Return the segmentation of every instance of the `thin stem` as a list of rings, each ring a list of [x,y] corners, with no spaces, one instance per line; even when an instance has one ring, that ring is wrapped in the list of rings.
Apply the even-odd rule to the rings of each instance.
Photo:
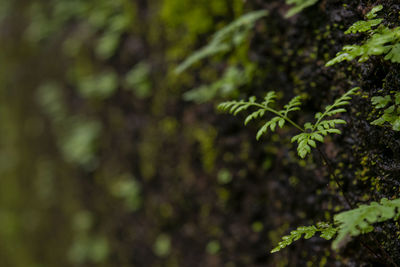
[[[380,259],[382,261],[384,260],[382,256],[381,255],[377,253],[362,240],[361,239],[361,244],[378,259]]]
[[[344,189],[340,183],[338,178],[334,172],[333,168],[330,162],[324,153],[317,147],[317,151],[318,151],[323,161],[328,168],[328,171],[334,179],[335,182],[339,188],[342,193],[345,200],[349,206],[349,207],[353,209],[354,207],[350,200],[346,195]]]
[[[354,205],[350,202],[350,200],[346,195],[344,189],[340,183],[339,180],[335,174],[333,170],[333,168],[329,160],[325,154],[319,149],[321,148],[316,148],[324,162],[328,168],[328,171],[334,179],[339,188],[342,193],[345,200],[351,209],[354,209]],[[371,235],[372,240],[379,249],[386,259],[387,260],[394,266],[398,267],[398,266],[394,261],[393,259],[386,251],[376,239],[374,235]],[[368,246],[361,240],[361,244],[368,250],[372,252],[376,257],[378,253],[376,253]],[[381,256],[378,258],[382,258]]]
[[[395,263],[393,259],[386,251],[381,245],[374,235],[372,233],[370,236],[372,240],[373,242],[374,240],[375,246],[376,244],[384,255],[387,260],[392,264],[392,266],[398,267],[399,265]]]
[[[321,121],[326,115],[325,115],[327,111],[325,111],[320,117],[314,125],[313,124],[312,130],[314,133],[315,129],[317,129],[318,126]]]
[[[330,105],[332,106],[328,106],[325,111],[325,112],[321,114],[320,118],[317,120],[312,129],[314,132],[315,130],[318,126],[319,124],[329,111],[331,111],[334,107],[334,105]]]
[[[302,132],[305,132],[305,130],[300,126],[291,120],[287,117],[281,114],[277,111],[275,110],[260,104],[256,103],[251,103],[252,106],[254,106],[258,107],[275,114],[280,117],[282,118],[291,124],[295,127]]]

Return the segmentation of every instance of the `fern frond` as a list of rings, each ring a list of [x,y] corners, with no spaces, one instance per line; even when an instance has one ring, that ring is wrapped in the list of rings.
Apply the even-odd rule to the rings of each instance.
[[[379,25],[383,20],[384,19],[374,19],[377,15],[376,13],[382,10],[384,6],[380,5],[377,5],[379,6],[376,6],[366,15],[367,21],[358,21],[353,24],[345,33],[346,34],[361,32],[365,32],[369,31],[374,27]]]
[[[248,13],[243,15],[231,23],[215,33],[212,38],[210,42],[211,45],[221,44],[223,42],[227,41],[231,41],[233,36],[239,31],[247,30],[253,27],[256,21],[263,17],[267,16],[268,15],[268,11],[264,10],[259,10],[257,11],[250,12]]]
[[[262,126],[257,133],[256,138],[258,141],[261,137],[261,136],[267,132],[269,127],[272,132],[275,131],[277,125],[282,128],[285,122],[286,121],[282,118],[278,116],[273,118]]]
[[[346,112],[346,110],[342,108],[338,108],[349,104],[352,97],[351,96],[355,94],[360,88],[359,87],[355,87],[350,90],[343,95],[339,98],[335,100],[333,104],[325,107],[325,112],[323,113],[317,113],[315,117],[318,120],[315,128],[319,125],[320,121],[321,121],[326,117],[332,116],[341,113]]]
[[[284,106],[285,110],[278,110],[271,107],[271,106],[275,101],[277,97],[276,93],[273,91],[269,91],[266,95],[263,102],[257,104],[255,96],[250,97],[248,101],[230,101],[222,103],[218,106],[220,110],[227,111],[230,113],[235,115],[242,111],[252,107],[256,108],[257,110],[248,115],[245,120],[244,124],[247,125],[251,121],[255,119],[259,118],[263,116],[268,112],[276,115],[264,124],[258,131],[256,135],[256,139],[259,140],[263,134],[267,133],[268,130],[275,131],[277,127],[282,128],[287,121],[297,128],[302,131],[302,128],[288,118],[287,116],[290,111],[300,110],[301,101],[299,96],[293,98],[289,103]]]
[[[387,95],[383,97],[381,96],[372,97],[371,100],[372,104],[376,107],[374,108],[380,109],[385,107],[389,104],[391,100],[391,96],[389,95]]]
[[[309,153],[311,153],[311,147],[316,147],[316,144],[314,140],[313,141],[314,138],[311,133],[302,133],[295,136],[291,139],[291,143],[296,142],[298,143],[297,150],[298,154],[301,158],[305,158],[305,156]]]
[[[238,103],[237,101],[229,101],[221,103],[218,106],[219,109],[223,111],[227,111],[229,109],[234,105]]]
[[[346,121],[345,121],[341,119],[332,119],[334,120],[329,120],[321,121],[319,125],[320,127],[321,125],[321,129],[326,129],[328,130],[333,128],[336,127],[337,124],[346,124]]]
[[[309,239],[314,236],[315,236],[316,233],[320,232],[320,237],[325,238],[323,239],[330,240],[336,233],[337,229],[330,224],[328,223],[321,222],[316,225],[299,227],[295,230],[290,232],[290,235],[285,236],[283,237],[281,242],[278,243],[278,246],[271,250],[271,254],[277,252],[303,237],[305,238],[303,239]]]
[[[400,44],[396,44],[392,46],[389,53],[386,55],[384,59],[387,60],[389,60],[394,63],[399,63],[400,61]]]
[[[351,96],[355,94],[360,88],[358,87],[354,87],[356,88],[353,88],[347,92],[339,98],[336,100],[335,100],[334,104],[330,105],[329,105],[324,109],[327,111],[329,111],[336,107],[345,105],[349,104],[348,100],[351,100],[352,97]]]
[[[227,52],[235,46],[240,45],[245,40],[248,32],[254,25],[257,20],[268,15],[268,11],[264,10],[260,10],[245,14],[233,22],[216,32],[208,44],[204,47],[196,51],[179,65],[175,70],[176,75],[181,73],[194,64],[208,57]]]
[[[271,91],[269,92],[268,92],[264,98],[264,101],[262,103],[265,107],[269,107],[267,106],[274,103],[277,96],[275,92],[276,91]]]
[[[265,114],[265,110],[261,109],[258,110],[252,113],[248,116],[246,118],[244,124],[247,125],[250,121],[263,116]]]
[[[376,13],[382,9],[383,5],[378,5],[371,10],[366,16],[368,20],[355,22],[344,34],[365,32],[369,34],[369,38],[365,42],[360,45],[347,45],[342,48],[342,51],[338,52],[335,57],[326,63],[326,66],[331,66],[343,61],[351,61],[357,58],[359,62],[364,62],[369,59],[370,56],[385,55],[384,59],[389,60],[395,63],[400,63],[400,27],[398,27],[391,29],[381,24],[384,19],[374,19],[377,15]]]
[[[251,107],[258,109],[245,118],[245,126],[252,120],[262,117],[267,113],[273,113],[275,116],[266,122],[258,131],[256,135],[256,139],[259,140],[263,134],[267,133],[269,129],[272,133],[278,127],[282,128],[287,121],[302,132],[291,139],[291,142],[298,142],[297,151],[299,156],[303,158],[310,153],[312,148],[316,148],[317,142],[324,142],[324,137],[330,134],[341,134],[340,130],[335,127],[341,124],[347,124],[343,119],[325,119],[327,118],[347,111],[342,106],[349,104],[349,100],[351,100],[351,96],[355,94],[359,89],[358,87],[350,90],[336,100],[332,105],[328,105],[323,113],[319,112],[315,115],[316,121],[315,125],[309,122],[304,124],[304,129],[288,118],[289,112],[300,110],[301,99],[298,95],[292,99],[286,104],[282,110],[278,110],[271,107],[277,96],[274,91],[268,92],[261,103],[257,103],[255,97],[249,98],[249,101],[232,101],[221,103],[219,106],[220,109],[236,115],[241,112]]]
[[[285,116],[287,116],[289,112],[294,111],[300,110],[301,101],[301,97],[300,96],[296,96],[291,100],[290,101],[287,105],[284,106],[285,110],[284,111]]]
[[[316,148],[316,142],[314,141],[324,142],[324,136],[327,136],[329,134],[341,134],[340,130],[336,128],[336,125],[345,124],[347,123],[341,119],[334,119],[326,120],[325,118],[333,116],[347,111],[341,106],[349,104],[349,100],[351,99],[351,95],[353,95],[360,89],[357,87],[350,90],[343,95],[335,101],[332,105],[328,105],[323,113],[319,112],[315,114],[315,118],[318,121],[314,124],[308,123],[304,124],[304,129],[308,130],[308,132],[304,132],[297,135],[292,138],[291,142],[298,142],[297,150],[298,154],[301,158],[305,158],[305,156],[311,152],[311,147]]]
[[[345,34],[356,33],[361,32],[365,32],[369,31],[374,27],[379,25],[384,20],[382,19],[373,19],[375,20],[362,21],[358,21],[356,22],[350,27],[345,32]]]
[[[376,96],[371,98],[372,103],[376,109],[381,109],[385,108],[382,115],[377,119],[371,122],[372,126],[373,125],[383,126],[385,123],[389,123],[394,131],[400,131],[400,92],[397,92],[392,99],[392,95],[387,95],[383,97],[381,96]]]
[[[383,6],[382,5],[378,5],[373,8],[372,9],[368,14],[367,12],[366,18],[368,19],[372,19],[376,17],[377,15],[376,13],[382,10],[383,8]]]
[[[213,45],[209,45],[195,52],[187,58],[175,69],[175,74],[179,74],[183,72],[191,66],[196,63],[208,57],[214,56],[214,55],[226,52],[230,50],[230,46],[226,44],[215,44]]]
[[[334,216],[335,223],[338,224],[338,235],[332,244],[332,248],[336,249],[342,246],[349,236],[355,236],[366,233],[371,232],[373,228],[372,224],[374,223],[386,221],[394,218],[397,219],[400,217],[400,199],[389,200],[384,198],[379,202],[381,203],[373,202],[368,205],[360,205],[358,208],[340,213]]]
[[[331,116],[341,113],[347,112],[347,110],[343,108],[338,108],[340,109],[334,109],[326,112],[326,116],[329,116],[327,117]],[[341,106],[342,105],[346,105],[350,103],[348,102],[342,102]]]
[[[315,226],[300,227],[290,233],[290,235],[284,236],[278,246],[271,251],[271,253],[277,252],[303,237],[306,239],[313,237],[317,232],[321,232],[320,237],[330,241],[337,233],[336,239],[332,243],[332,248],[337,249],[345,245],[349,238],[370,232],[374,230],[372,224],[393,219],[396,220],[400,219],[400,198],[391,200],[384,198],[379,203],[373,202],[368,205],[361,205],[357,208],[334,215],[334,222],[337,227],[335,227],[328,223],[319,223]]]
[[[286,0],[286,4],[291,5],[295,5],[287,12],[286,17],[290,17],[300,12],[304,9],[308,7],[313,5],[319,1],[317,0]]]

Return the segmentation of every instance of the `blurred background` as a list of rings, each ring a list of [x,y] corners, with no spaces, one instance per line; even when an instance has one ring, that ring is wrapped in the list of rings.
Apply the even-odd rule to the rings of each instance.
[[[204,76],[204,81],[213,81],[219,74],[211,67],[195,75],[184,73],[178,76],[174,72],[175,67],[197,48],[206,43],[211,34],[243,13],[244,1],[172,0],[37,0],[23,1],[1,0],[0,5],[0,143],[0,266],[200,266],[221,264],[217,257],[211,256],[220,253],[223,221],[229,220],[234,211],[224,209],[230,198],[230,192],[223,186],[232,180],[231,172],[216,163],[222,157],[215,145],[218,131],[212,124],[216,113],[213,105],[200,107],[183,99],[183,93],[200,85],[198,80]],[[246,235],[254,233],[250,225],[258,232],[264,228],[260,222],[250,219]],[[235,155],[227,151],[225,157],[232,159]],[[232,239],[227,246],[237,246]]]
[[[335,70],[321,70],[321,63],[341,47],[331,48],[326,41],[344,30],[327,28],[332,22],[351,23],[340,20],[350,18],[349,13],[340,13],[342,0],[329,5],[314,6],[303,14],[313,19],[284,19],[288,7],[283,1],[196,0],[0,0],[0,267],[105,266],[324,266],[327,262],[341,264],[340,256],[330,253],[329,242],[318,239],[308,240],[272,256],[269,251],[291,228],[321,220],[332,220],[330,212],[337,201],[334,188],[328,186],[322,169],[318,170],[313,160],[299,160],[286,137],[270,134],[266,141],[256,142],[257,124],[244,128],[242,118],[219,114],[215,105],[224,100],[243,98],[252,95],[263,96],[267,90],[279,90],[283,104],[295,94],[302,94],[307,101],[304,110],[309,117],[335,95],[334,83],[349,89],[346,76],[334,75]],[[175,70],[192,53],[207,44],[214,33],[247,12],[268,9],[271,15],[260,19],[250,27],[234,34],[234,49],[197,63],[178,74]],[[355,144],[347,141],[340,148],[344,150]]]

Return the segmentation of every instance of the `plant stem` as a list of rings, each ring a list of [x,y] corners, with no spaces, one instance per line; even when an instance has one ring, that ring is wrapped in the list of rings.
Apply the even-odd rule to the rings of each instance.
[[[323,161],[327,167],[328,169],[328,171],[333,178],[335,182],[339,188],[342,193],[345,200],[350,208],[352,209],[355,207],[345,193],[344,189],[340,183],[338,178],[334,172],[333,168],[330,162],[327,157],[321,150],[318,146],[317,149],[317,150]]]
[[[275,114],[285,120],[291,124],[295,127],[302,132],[305,132],[305,130],[300,126],[287,117],[283,115],[277,111],[273,109],[257,103],[251,103],[252,106],[254,106],[258,107]]]

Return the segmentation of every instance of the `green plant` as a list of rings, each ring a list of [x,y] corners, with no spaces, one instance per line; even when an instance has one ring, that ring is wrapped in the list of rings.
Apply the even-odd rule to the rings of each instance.
[[[391,95],[381,96],[376,96],[371,98],[372,103],[376,109],[385,109],[382,116],[370,123],[376,125],[382,126],[388,123],[392,126],[392,129],[396,131],[400,131],[400,92],[397,92],[394,96],[394,100]],[[386,106],[391,105],[388,107]]]
[[[220,30],[214,34],[209,43],[204,47],[197,51],[196,51],[177,67],[175,71],[177,74],[181,73],[194,64],[205,58],[213,56],[222,53],[227,52],[236,47],[242,44],[247,38],[248,33],[254,25],[257,20],[268,15],[268,12],[264,10],[247,13],[236,20]]]
[[[358,208],[347,211],[342,212],[334,216],[335,224],[339,225],[338,226],[338,235],[332,244],[332,247],[335,249],[339,248],[346,240],[347,236],[355,236],[373,231],[372,223],[383,222],[394,218],[395,220],[399,219],[400,215],[400,199],[389,200],[384,197],[379,203],[373,202],[369,205],[360,205]]]
[[[309,239],[314,236],[318,232],[320,232],[320,237],[325,238],[323,239],[330,240],[336,234],[337,230],[338,229],[334,227],[330,224],[325,222],[320,222],[315,225],[309,226],[303,226],[299,227],[295,230],[290,232],[290,235],[285,236],[283,237],[281,242],[278,243],[278,246],[271,250],[271,254],[277,252],[303,237],[303,235],[305,239]]]
[[[370,56],[379,55],[385,55],[384,59],[396,63],[400,63],[400,27],[398,27],[391,29],[381,24],[384,19],[375,19],[378,11],[382,10],[382,4],[375,7],[366,15],[367,21],[359,21],[353,24],[344,34],[359,33],[368,33],[369,38],[360,45],[347,45],[342,48],[342,51],[338,52],[335,57],[326,63],[326,66],[330,66],[343,61],[351,61],[357,58],[359,62],[364,62],[369,59]]]
[[[337,233],[336,239],[332,243],[332,248],[337,249],[342,246],[352,237],[371,232],[374,228],[372,224],[393,219],[397,220],[400,216],[400,199],[389,200],[384,198],[379,202],[381,203],[373,202],[368,205],[361,205],[357,208],[334,215],[334,220],[336,227],[328,223],[319,223],[315,226],[306,226],[298,227],[297,230],[291,231],[289,235],[283,237],[281,242],[278,243],[278,246],[271,250],[271,254],[277,252],[303,237],[306,239],[313,237],[317,232],[321,232],[320,237],[330,241]]]
[[[326,106],[323,113],[319,112],[315,114],[316,121],[314,124],[309,122],[305,123],[303,127],[300,126],[289,118],[288,115],[291,112],[300,110],[301,100],[299,96],[294,97],[281,111],[271,107],[277,97],[274,91],[269,92],[265,97],[263,102],[257,104],[255,96],[250,97],[248,101],[230,101],[219,104],[219,109],[226,111],[235,115],[252,107],[256,108],[257,110],[248,115],[245,121],[245,126],[252,120],[263,116],[267,113],[271,113],[275,115],[272,119],[268,120],[259,130],[256,136],[257,140],[269,130],[274,131],[278,125],[281,129],[285,125],[285,121],[289,123],[300,131],[302,132],[291,139],[291,142],[298,142],[297,151],[299,156],[303,158],[311,152],[311,147],[316,148],[316,141],[324,142],[324,137],[330,134],[341,134],[340,130],[336,128],[336,125],[347,123],[341,119],[326,119],[347,111],[342,107],[350,103],[348,102],[359,88],[353,88],[339,98],[331,105]]]
[[[125,89],[133,91],[137,98],[144,99],[150,97],[152,93],[151,73],[151,67],[148,63],[144,62],[140,62],[133,67],[125,76],[124,83],[124,87]]]
[[[203,85],[193,89],[187,92],[183,95],[184,100],[189,101],[193,101],[197,103],[203,103],[211,100],[217,97],[232,97],[238,94],[238,88],[248,83],[255,68],[254,65],[251,64],[246,66],[244,70],[242,70],[236,66],[232,66],[227,68],[224,73],[222,77],[216,81],[208,85]]]
[[[273,106],[277,98],[277,94],[273,91],[267,93],[261,103],[253,96],[246,100],[222,102],[218,108],[235,115],[250,109],[255,109],[245,119],[245,125],[252,121],[268,114],[272,115],[259,129],[256,135],[257,140],[269,131],[275,131],[278,127],[282,128],[287,122],[301,132],[290,139],[292,143],[297,142],[297,152],[300,157],[304,158],[311,153],[311,149],[317,147],[317,142],[324,142],[325,137],[331,134],[342,134],[337,126],[347,122],[336,116],[347,111],[344,108],[356,93],[359,87],[350,90],[335,100],[333,104],[326,106],[323,112],[319,112],[314,115],[315,122],[308,122],[301,126],[288,117],[291,112],[300,111],[301,101],[300,96],[296,96],[280,109]],[[374,229],[372,224],[400,217],[400,199],[388,200],[383,198],[380,203],[374,202],[335,215],[333,224],[320,222],[315,225],[299,227],[288,235],[283,237],[281,242],[270,253],[277,252],[303,237],[307,240],[319,233],[320,237],[329,240],[336,236],[332,244],[332,249],[337,249],[344,245],[351,237],[370,232]],[[343,61],[350,61],[357,58],[359,62],[363,62],[373,55],[386,55],[384,59],[394,62],[400,62],[400,27],[392,29],[382,25],[383,19],[376,19],[377,14],[384,6],[378,5],[371,10],[366,16],[366,20],[354,23],[344,34],[352,34],[365,33],[369,35],[368,39],[360,45],[352,45],[344,46],[334,59],[327,62],[326,66],[330,66]],[[191,56],[176,69],[178,73],[183,71],[200,60],[221,53],[226,52],[242,43],[256,20],[266,15],[266,11],[249,13],[216,33],[209,44]],[[238,69],[230,68],[225,73],[223,78],[208,86],[203,86],[190,91],[185,94],[185,99],[200,102],[205,102],[224,92],[223,88],[227,85],[230,89],[241,86],[247,82],[243,79],[239,79]],[[394,130],[400,130],[400,106],[400,93],[396,93],[393,105],[386,109],[383,116],[372,123],[381,126],[387,121],[392,124]],[[285,16],[289,17],[318,2],[318,0],[287,0],[286,3],[294,5]],[[372,98],[372,103],[379,109],[384,108],[394,100],[389,96]],[[330,163],[320,150],[319,152],[330,169]],[[344,193],[339,182],[330,170],[332,176],[340,189]],[[345,197],[351,207],[350,202]]]
[[[291,112],[300,110],[301,101],[299,96],[294,97],[281,111],[272,107],[277,97],[275,92],[269,92],[265,97],[263,102],[257,104],[255,96],[250,97],[248,101],[230,101],[219,104],[219,108],[235,115],[252,107],[258,109],[246,117],[245,121],[245,125],[255,119],[262,117],[267,113],[271,113],[275,115],[260,128],[257,134],[257,140],[270,129],[273,132],[278,126],[282,128],[287,122],[302,132],[294,137],[290,141],[298,143],[297,151],[299,156],[303,159],[311,151],[311,147],[316,147],[316,141],[324,142],[324,137],[332,133],[341,134],[340,130],[335,125],[347,123],[341,119],[326,119],[346,111],[343,106],[348,105],[352,95],[353,95],[360,89],[356,87],[350,90],[339,98],[331,105],[326,106],[324,112],[319,112],[315,115],[316,123],[306,122],[303,128],[291,120],[287,115]],[[278,251],[303,237],[306,239],[312,238],[318,231],[323,239],[331,240],[337,233],[337,236],[332,244],[332,248],[336,249],[343,245],[350,237],[370,232],[374,229],[372,225],[373,223],[386,221],[400,216],[400,199],[395,199],[390,201],[386,199],[382,199],[379,203],[373,202],[369,205],[361,205],[357,208],[337,214],[334,218],[335,227],[328,223],[319,223],[315,226],[300,227],[293,231],[288,235],[283,237],[281,242],[270,252],[273,253]],[[383,98],[376,102],[381,107],[385,107],[390,100]],[[339,188],[342,188],[337,180]],[[396,95],[397,101],[400,98]]]
[[[295,5],[287,12],[286,17],[290,17],[300,12],[304,9],[308,7],[313,5],[319,1],[320,0],[286,0],[286,3],[289,5]]]

